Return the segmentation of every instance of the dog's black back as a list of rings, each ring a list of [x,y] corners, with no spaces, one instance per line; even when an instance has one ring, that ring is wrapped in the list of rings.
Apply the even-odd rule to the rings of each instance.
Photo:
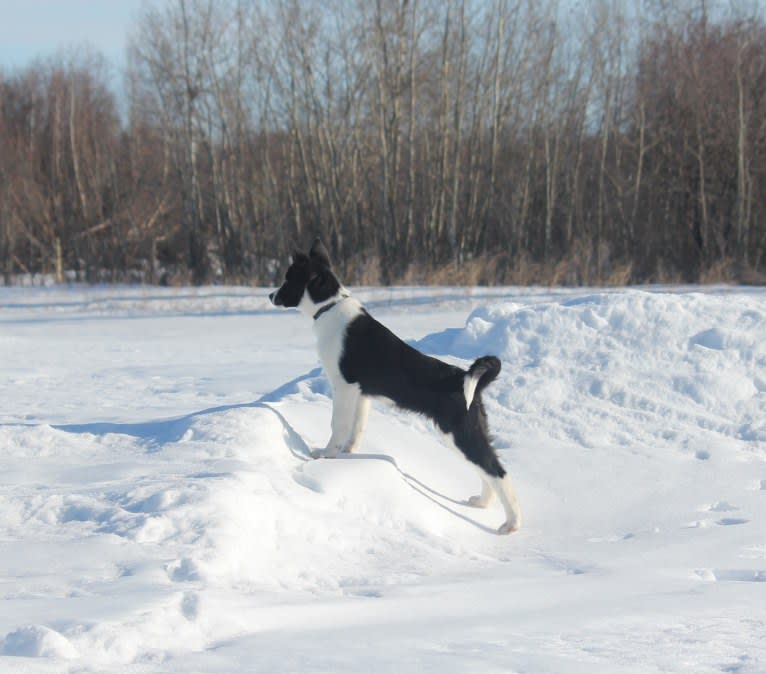
[[[484,468],[490,475],[502,477],[505,473],[490,444],[486,416],[481,399],[481,390],[496,377],[500,369],[500,361],[491,355],[480,359],[472,367],[483,368],[471,404],[467,407],[464,389],[466,371],[422,353],[407,344],[364,311],[348,325],[340,365],[341,374],[350,383],[359,384],[363,395],[387,397],[400,407],[430,417],[443,433],[452,435],[455,443],[470,461]]]

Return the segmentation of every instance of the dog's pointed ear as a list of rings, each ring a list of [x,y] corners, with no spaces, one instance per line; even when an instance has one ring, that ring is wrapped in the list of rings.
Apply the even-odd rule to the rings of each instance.
[[[314,241],[310,250],[309,255],[312,260],[330,269],[331,265],[328,251],[318,236]]]
[[[296,250],[292,256],[292,263],[303,266],[308,264],[309,260],[308,256],[301,252]]]

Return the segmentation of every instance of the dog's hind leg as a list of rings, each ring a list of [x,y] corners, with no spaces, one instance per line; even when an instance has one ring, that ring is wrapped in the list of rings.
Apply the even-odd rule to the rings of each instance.
[[[470,500],[469,505],[488,505],[490,499],[488,486],[490,486],[499,499],[504,509],[506,519],[497,532],[501,534],[507,534],[518,530],[521,525],[521,514],[518,498],[513,487],[511,479],[500,462],[495,451],[484,432],[469,424],[461,428],[454,435],[455,444],[468,460],[478,467],[482,476],[483,486],[481,495]]]
[[[490,448],[491,454],[487,461],[482,461],[479,465],[485,474],[484,479],[488,481],[502,504],[505,514],[506,520],[498,529],[498,534],[507,534],[517,531],[521,525],[521,512],[518,498],[509,475],[499,462],[492,448]]]
[[[486,508],[491,504],[495,496],[495,491],[488,477],[483,469],[478,468],[478,471],[482,486],[481,493],[478,495],[470,497],[467,502],[467,505],[480,508]]]
[[[508,534],[517,531],[521,525],[521,516],[519,502],[509,475],[506,473],[501,477],[496,477],[492,478],[492,484],[504,508],[506,516],[506,522],[498,528],[498,534]]]

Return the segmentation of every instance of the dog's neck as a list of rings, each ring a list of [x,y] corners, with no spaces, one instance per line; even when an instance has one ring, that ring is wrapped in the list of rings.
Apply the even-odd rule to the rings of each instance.
[[[326,312],[332,309],[340,300],[337,300],[325,305],[318,310],[313,316],[313,320],[317,321],[316,320]]]
[[[338,296],[334,299],[325,304],[316,311],[313,315],[313,320],[317,320],[319,318],[325,313],[329,311],[333,308],[339,303],[351,295],[345,291],[341,291]]]

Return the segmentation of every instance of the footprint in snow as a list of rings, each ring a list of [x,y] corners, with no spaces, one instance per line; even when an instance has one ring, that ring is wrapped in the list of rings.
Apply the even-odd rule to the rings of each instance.
[[[181,612],[184,617],[191,622],[195,621],[199,617],[200,609],[200,600],[199,595],[195,592],[184,592],[181,598]]]
[[[198,567],[194,560],[187,558],[178,559],[166,565],[165,569],[170,580],[174,582],[185,582],[200,580],[200,575]]]
[[[766,582],[766,570],[758,569],[698,569],[693,573],[698,579],[710,582]]]
[[[715,524],[721,526],[734,526],[746,524],[750,521],[745,518],[727,517],[715,521]],[[682,525],[681,528],[688,529],[701,529],[708,528],[711,524],[713,520],[706,519],[701,520],[694,520]]]
[[[714,513],[721,513],[739,510],[737,506],[733,505],[726,501],[719,501],[703,508],[704,511]],[[743,517],[732,517],[724,517],[714,522],[718,525],[723,526],[735,526],[745,524],[749,522],[749,520]]]
[[[705,506],[700,510],[710,512],[727,512],[734,511],[739,509],[738,507],[733,505],[726,501],[721,501]]]
[[[745,524],[750,521],[744,518],[726,517],[728,518],[722,518],[715,523],[722,526],[733,526]]]
[[[700,512],[713,513],[722,513],[740,510],[738,506],[733,505],[727,501],[719,501],[714,503],[702,506],[698,509]],[[750,521],[741,517],[724,517],[714,522],[718,526],[729,526],[745,524]],[[682,525],[682,528],[708,528],[714,521],[710,519],[703,519],[701,520],[695,520]]]

